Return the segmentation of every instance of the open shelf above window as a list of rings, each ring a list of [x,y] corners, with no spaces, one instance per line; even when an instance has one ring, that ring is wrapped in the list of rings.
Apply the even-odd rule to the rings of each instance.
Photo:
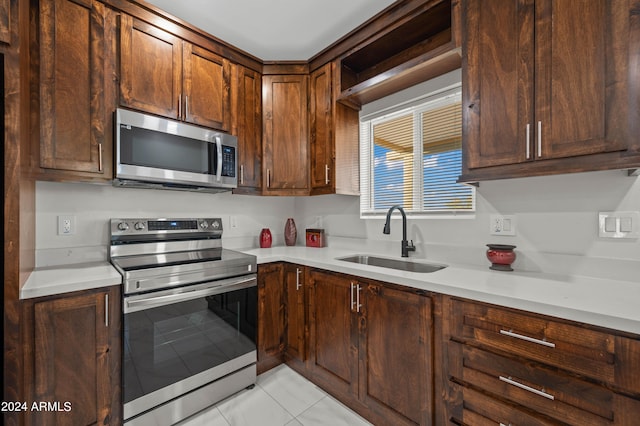
[[[458,20],[456,16],[457,3],[450,0],[428,2],[422,7],[381,31],[341,58],[340,65],[341,79],[341,91],[339,100],[346,103],[359,106],[461,67],[461,52],[456,33]]]

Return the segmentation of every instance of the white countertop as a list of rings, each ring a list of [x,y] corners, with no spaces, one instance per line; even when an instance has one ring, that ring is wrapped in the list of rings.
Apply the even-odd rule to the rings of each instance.
[[[358,254],[369,254],[366,250],[330,248],[312,248],[301,246],[241,250],[257,257],[258,264],[283,261],[372,279],[524,310],[628,332],[640,334],[640,282],[635,282],[576,276],[564,276],[530,272],[507,272],[493,271],[486,267],[450,264],[447,268],[431,273],[415,273],[363,265],[342,261],[335,258]],[[120,284],[123,277],[106,261],[50,267],[36,268],[20,292],[21,299],[31,298]]]
[[[105,261],[103,262],[94,262],[36,268],[31,274],[27,281],[20,291],[20,299],[26,299],[59,294],[76,291],[122,284],[122,277],[114,267],[109,263]]]

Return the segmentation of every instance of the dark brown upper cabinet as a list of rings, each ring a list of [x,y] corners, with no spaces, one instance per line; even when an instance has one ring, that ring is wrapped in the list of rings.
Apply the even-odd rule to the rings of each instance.
[[[336,71],[336,60],[323,66],[310,74],[309,125],[311,154],[310,158],[311,188],[311,195],[330,194],[359,195],[359,119],[358,110],[338,102],[339,72]]]
[[[640,117],[637,106],[640,99],[636,79],[629,71],[637,59],[639,26],[628,0],[559,1],[543,0],[482,1],[463,0],[463,175],[460,181],[468,181],[595,170],[637,167],[640,162],[640,144],[637,137]]]
[[[232,88],[232,126],[231,133],[238,137],[238,187],[233,193],[251,194],[260,193],[262,185],[262,81],[259,73],[240,65],[233,65],[234,73]]]
[[[333,107],[331,62],[310,74],[310,89],[309,118],[311,158],[311,194],[331,193],[335,191],[334,186],[335,179],[333,129]]]
[[[163,116],[225,131],[229,130],[231,126],[230,84],[231,80],[231,65],[229,61],[214,53],[185,41],[174,35],[126,14],[122,14],[120,26],[120,105]]]
[[[263,82],[263,195],[309,195],[309,168],[308,117],[308,74],[292,74],[290,75],[263,75]]]
[[[39,87],[39,138],[35,152],[39,152],[39,162],[35,166],[41,168],[42,176],[53,171],[61,171],[74,176],[83,175],[109,179],[111,172],[111,130],[108,126],[105,104],[112,98],[106,89],[105,70],[112,59],[110,55],[111,50],[105,36],[108,26],[107,20],[108,10],[102,3],[90,0],[41,0],[39,4],[39,49],[35,56],[39,61],[39,74],[34,74]]]

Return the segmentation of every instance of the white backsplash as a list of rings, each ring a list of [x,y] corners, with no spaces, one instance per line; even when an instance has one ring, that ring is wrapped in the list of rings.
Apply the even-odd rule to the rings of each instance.
[[[513,267],[519,270],[567,275],[583,275],[632,280],[640,273],[640,241],[603,239],[597,236],[598,211],[640,210],[640,179],[626,176],[621,170],[588,173],[482,182],[477,193],[477,208],[474,217],[461,219],[408,219],[408,238],[414,240],[418,250],[410,257],[448,263],[488,265],[485,255],[487,243],[514,244],[518,257]],[[359,252],[372,252],[398,256],[400,250],[401,226],[400,219],[392,220],[391,235],[382,234],[384,219],[359,219],[359,197],[332,195],[309,197],[264,197],[233,195],[229,193],[212,194],[121,188],[105,185],[38,182],[36,186],[36,263],[40,266],[55,263],[106,259],[109,219],[120,217],[192,217],[209,216],[222,217],[224,226],[223,245],[229,248],[257,247],[259,230],[265,226],[271,229],[275,245],[284,245],[283,231],[286,219],[294,216],[298,230],[298,245],[304,244],[304,228],[317,227],[320,218],[329,246],[347,247]],[[517,220],[517,236],[489,236],[489,216],[496,213],[515,216]],[[56,235],[58,215],[76,215],[76,234],[69,236]],[[237,223],[237,228],[230,228],[231,215]]]

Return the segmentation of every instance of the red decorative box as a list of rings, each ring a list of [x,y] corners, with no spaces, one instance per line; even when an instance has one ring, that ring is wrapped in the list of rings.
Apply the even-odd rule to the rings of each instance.
[[[306,247],[324,247],[324,229],[306,229]]]

